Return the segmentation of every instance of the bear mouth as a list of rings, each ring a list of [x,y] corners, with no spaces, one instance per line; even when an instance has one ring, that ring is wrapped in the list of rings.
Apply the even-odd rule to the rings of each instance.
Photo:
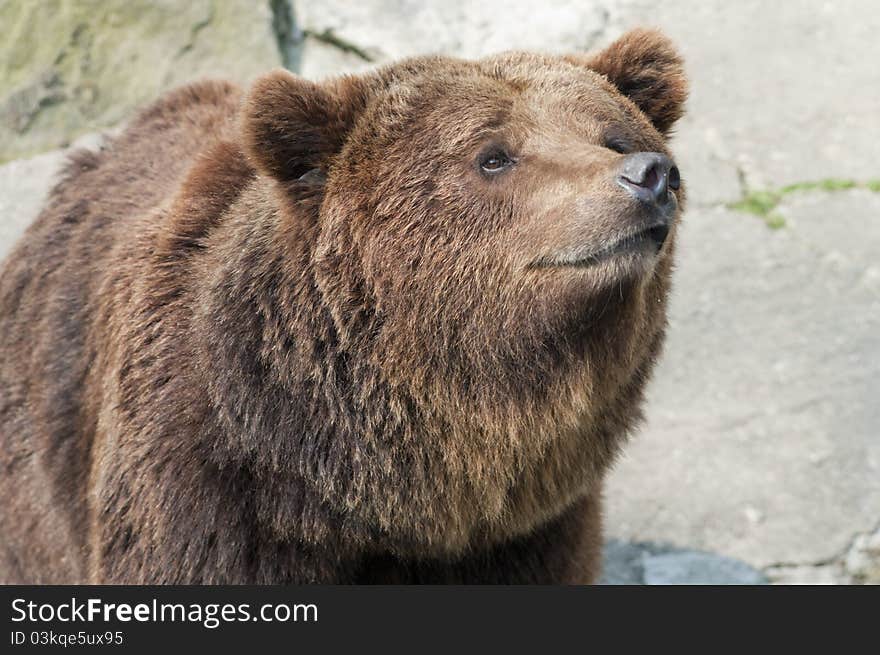
[[[630,253],[656,255],[661,249],[667,238],[670,231],[670,225],[665,222],[661,222],[619,237],[607,245],[587,250],[579,249],[553,256],[541,258],[534,262],[531,267],[538,268],[564,267],[587,268],[595,266],[617,256]]]

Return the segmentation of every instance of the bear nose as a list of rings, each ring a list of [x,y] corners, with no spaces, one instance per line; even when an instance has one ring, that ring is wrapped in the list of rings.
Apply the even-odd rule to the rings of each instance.
[[[660,153],[648,152],[640,152],[626,156],[621,167],[617,180],[618,184],[639,200],[654,205],[663,205],[669,201],[669,189],[676,190],[680,188],[680,175],[678,169],[668,157]]]

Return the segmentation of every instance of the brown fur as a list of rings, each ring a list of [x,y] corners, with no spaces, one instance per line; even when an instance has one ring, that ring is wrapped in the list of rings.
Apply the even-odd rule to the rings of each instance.
[[[601,479],[638,416],[642,390],[662,343],[675,228],[658,256],[624,255],[589,268],[554,268],[544,264],[582,244],[602,245],[638,219],[630,198],[613,181],[623,156],[603,147],[610,133],[636,150],[667,152],[662,135],[680,114],[685,91],[680,62],[665,38],[639,31],[589,59],[509,53],[473,63],[436,56],[403,61],[367,75],[312,84],[279,70],[258,81],[245,99],[229,84],[203,82],[160,98],[100,153],[80,152],[71,159],[47,206],[2,269],[0,295],[0,582],[272,583],[295,582],[586,582],[598,575]],[[490,180],[473,162],[487,143],[501,143],[519,157],[515,168]]]

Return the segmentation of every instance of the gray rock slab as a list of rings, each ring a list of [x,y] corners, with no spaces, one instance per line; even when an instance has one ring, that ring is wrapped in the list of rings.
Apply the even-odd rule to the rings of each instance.
[[[766,577],[758,571],[741,561],[708,553],[692,551],[680,551],[654,555],[645,553],[642,558],[645,585],[758,585],[767,583]]]
[[[606,543],[603,555],[603,569],[600,584],[619,585],[647,584],[656,585],[688,584],[741,585],[768,584],[768,579],[764,574],[744,562],[720,555],[676,547],[668,544],[645,542],[629,542],[613,539]]]
[[[679,258],[666,352],[649,389],[646,425],[631,443],[610,479],[608,493],[608,533],[623,540],[673,542],[734,557],[756,566],[811,564],[842,556],[854,535],[876,524],[880,513],[880,410],[876,387],[880,374],[880,293],[872,244],[880,243],[880,195],[857,190],[790,198],[781,209],[791,223],[782,230],[769,230],[759,218],[718,208],[689,211],[681,228]]]
[[[843,560],[843,567],[851,581],[869,584],[880,584],[880,526],[872,532],[857,535]]]
[[[635,585],[644,584],[644,572],[642,562],[642,558],[646,551],[642,545],[615,539],[610,539],[605,545],[602,564],[601,584],[616,585]]]

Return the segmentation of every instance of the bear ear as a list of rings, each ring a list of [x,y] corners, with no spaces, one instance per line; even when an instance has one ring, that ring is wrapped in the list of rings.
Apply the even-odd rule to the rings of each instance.
[[[605,76],[621,93],[635,103],[661,133],[668,134],[675,122],[682,116],[688,93],[688,87],[682,59],[671,41],[658,30],[636,29],[625,34],[603,50],[589,58],[585,63],[589,68]]]
[[[259,170],[282,182],[302,181],[311,184],[321,180],[329,161],[342,147],[354,121],[355,111],[350,102],[345,102],[339,92],[346,80],[325,87],[294,75],[283,69],[277,69],[255,80],[245,102],[242,128],[245,150],[249,158]],[[352,94],[343,94],[349,101]]]

